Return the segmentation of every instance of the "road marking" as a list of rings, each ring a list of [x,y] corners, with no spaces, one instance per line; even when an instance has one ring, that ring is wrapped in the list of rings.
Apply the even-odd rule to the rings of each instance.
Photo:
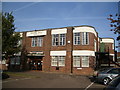
[[[85,90],[86,90],[91,87],[94,83],[93,81],[92,83],[85,88]]]
[[[24,78],[20,79],[16,79],[5,81],[0,82],[1,83],[5,83],[15,81],[21,80],[32,79],[30,78]]]

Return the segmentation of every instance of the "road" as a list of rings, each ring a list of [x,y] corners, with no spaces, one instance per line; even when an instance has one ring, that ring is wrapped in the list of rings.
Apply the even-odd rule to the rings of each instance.
[[[10,78],[5,80],[3,80],[2,85],[3,87],[1,88],[80,88],[84,90],[88,90],[92,88],[98,89],[96,88],[98,88],[102,90],[105,86],[103,85],[92,82],[90,80],[87,76],[73,75],[64,74],[56,73],[51,73],[39,72],[33,71],[30,71],[26,72],[20,72],[11,74],[10,72]]]

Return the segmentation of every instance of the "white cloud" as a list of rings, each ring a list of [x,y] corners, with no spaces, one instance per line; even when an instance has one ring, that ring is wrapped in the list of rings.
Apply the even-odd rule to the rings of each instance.
[[[27,8],[38,3],[39,2],[35,2],[28,4],[22,7],[18,8],[12,11],[14,12],[19,11],[23,9]]]

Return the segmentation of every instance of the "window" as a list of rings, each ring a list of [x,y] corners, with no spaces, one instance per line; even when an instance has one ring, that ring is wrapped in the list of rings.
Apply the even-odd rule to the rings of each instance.
[[[62,46],[65,45],[66,39],[66,34],[53,34],[52,37],[52,45],[54,46],[58,46],[58,45]]]
[[[89,67],[89,57],[87,56],[82,56],[82,67]]]
[[[80,33],[74,33],[73,37],[74,39],[74,45],[80,45]]]
[[[88,32],[82,32],[82,45],[88,45],[89,43],[89,39]]]
[[[97,51],[96,40],[94,38],[94,51],[96,52]]]
[[[51,66],[57,66],[57,57],[53,56],[52,58],[51,56]]]
[[[65,66],[65,56],[52,56],[51,59],[51,66]]]
[[[73,59],[73,67],[80,67],[80,56],[74,56]]]
[[[65,57],[63,56],[59,56],[58,58],[59,62],[59,66],[65,66]]]
[[[107,73],[114,74],[119,74],[120,73],[119,69],[113,69],[111,70]]]
[[[60,34],[60,45],[65,45],[65,34]]]
[[[32,47],[36,47],[37,46],[41,47],[43,42],[43,37],[33,37],[32,40]]]
[[[37,42],[38,45],[36,45],[41,47],[42,46],[43,38],[44,37],[38,37]]]

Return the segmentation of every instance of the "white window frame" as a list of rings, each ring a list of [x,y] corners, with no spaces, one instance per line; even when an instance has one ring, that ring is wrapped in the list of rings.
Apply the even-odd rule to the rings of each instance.
[[[43,43],[43,37],[37,37],[37,46],[41,47]]]
[[[57,58],[54,56],[52,56],[51,59],[51,66],[57,66]]]
[[[58,59],[59,57],[58,61],[59,60],[58,66],[65,66],[65,56],[59,56]]]
[[[66,44],[66,34],[53,34],[52,37],[52,46],[65,46]]]
[[[59,44],[60,46],[64,46],[66,43],[66,34],[59,34]]]
[[[43,37],[32,37],[32,39],[31,46],[34,47],[39,46],[37,47],[42,47],[43,43]]]
[[[95,39],[94,40],[94,50],[96,53],[97,49],[97,43]]]
[[[82,45],[89,45],[89,33],[87,32],[82,32]]]
[[[73,39],[74,45],[80,45],[81,43],[81,42],[80,38],[81,40],[80,35],[82,33],[78,32],[77,33],[73,33],[73,37],[74,41]]]
[[[65,66],[65,56],[51,56],[51,66]]]
[[[89,57],[87,56],[82,56],[81,59],[81,66],[84,67],[89,67]]]

